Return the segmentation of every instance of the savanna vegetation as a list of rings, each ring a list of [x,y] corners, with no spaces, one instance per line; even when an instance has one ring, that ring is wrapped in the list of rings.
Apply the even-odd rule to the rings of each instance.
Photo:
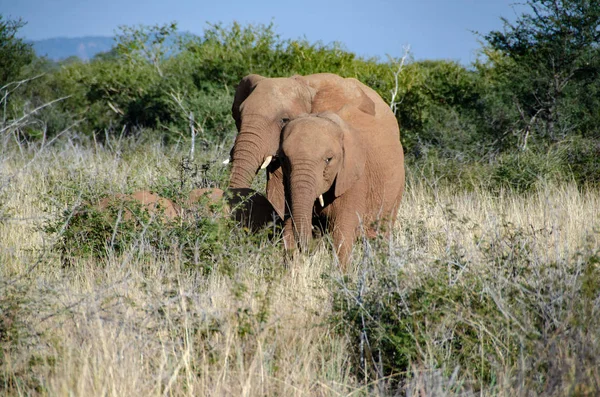
[[[438,60],[364,59],[344,49],[343,45],[281,39],[272,26],[210,25],[200,37],[178,34],[177,25],[121,27],[112,50],[84,63],[76,58],[57,62],[38,57],[17,34],[24,22],[0,16],[0,389],[1,395],[597,395],[600,391],[600,76],[600,3],[588,0],[529,0],[529,11],[500,31],[482,33],[481,57],[472,66]],[[357,245],[351,272],[341,275],[331,255],[327,236],[318,241],[311,255],[301,256],[284,265],[279,230],[271,227],[255,235],[222,215],[219,206],[200,205],[187,218],[169,222],[136,209],[130,219],[91,213],[82,219],[78,209],[109,194],[149,189],[180,204],[193,187],[227,187],[228,169],[223,165],[236,133],[230,110],[236,83],[248,73],[276,76],[329,72],[356,78],[373,87],[396,111],[407,161],[407,188],[396,226],[389,239],[364,240]]]

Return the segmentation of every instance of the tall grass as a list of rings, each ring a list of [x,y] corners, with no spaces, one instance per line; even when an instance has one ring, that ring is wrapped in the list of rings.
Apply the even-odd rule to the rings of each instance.
[[[210,268],[190,266],[174,238],[157,251],[142,232],[119,253],[107,245],[103,256],[74,256],[66,266],[56,245],[75,205],[103,194],[150,188],[175,196],[181,188],[180,152],[155,143],[126,141],[112,145],[80,145],[67,139],[50,147],[5,145],[0,160],[0,394],[13,395],[368,395],[504,395],[523,394],[585,395],[598,391],[599,374],[597,313],[600,302],[597,263],[587,266],[598,255],[600,194],[570,185],[545,185],[528,194],[480,189],[461,192],[411,175],[396,228],[388,241],[376,240],[357,245],[353,269],[347,276],[338,272],[325,240],[314,252],[285,265],[277,237],[250,237],[231,229],[226,251],[204,257]],[[216,165],[226,151],[219,149],[203,153],[200,160],[211,164],[204,178],[223,188],[225,172]],[[47,224],[59,225],[50,234]]]

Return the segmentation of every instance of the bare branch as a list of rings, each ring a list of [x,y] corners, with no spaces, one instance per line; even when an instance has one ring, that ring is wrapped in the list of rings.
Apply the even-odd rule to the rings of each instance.
[[[195,137],[196,135],[194,125],[194,114],[190,110],[189,115],[189,124],[191,136],[190,160],[192,161],[194,160],[195,144]]]
[[[10,82],[0,88],[0,92],[4,92],[0,100],[0,104],[3,104],[3,109],[2,126],[5,126],[6,122],[7,105],[8,101],[8,96],[16,90],[22,85],[28,83],[28,82],[39,78],[45,75],[44,73],[38,75],[19,81],[14,82]],[[14,87],[10,90],[9,87]]]
[[[39,111],[58,102],[62,101],[71,97],[73,95],[67,95],[69,96],[62,97],[51,101],[40,106],[36,108],[30,112],[24,115],[7,126],[0,129],[0,134],[8,130],[22,125],[25,120]]]
[[[406,61],[410,53],[410,45],[405,45],[403,48],[404,52],[402,57],[401,57],[400,61],[395,61],[390,57],[388,56],[394,65],[398,67],[393,71],[394,79],[394,87],[391,92],[392,98],[391,96],[390,106],[394,114],[396,114],[397,108],[402,101],[398,101],[399,87],[399,76],[402,71]]]
[[[45,73],[43,73],[33,77],[25,79],[20,81],[12,82],[7,83],[7,84],[0,88],[0,91],[5,90],[9,87],[14,85],[15,87],[13,88],[9,91],[7,90],[9,93],[14,91],[15,90],[20,86],[28,82],[39,78],[45,75]]]
[[[186,107],[183,103],[183,97],[182,99],[179,93],[176,93],[172,92],[169,94],[174,101],[180,108],[183,112],[183,114],[187,116],[190,114],[190,110],[186,108]],[[194,121],[193,122],[193,123],[198,130],[202,133],[204,133],[204,130],[202,126],[198,122]]]

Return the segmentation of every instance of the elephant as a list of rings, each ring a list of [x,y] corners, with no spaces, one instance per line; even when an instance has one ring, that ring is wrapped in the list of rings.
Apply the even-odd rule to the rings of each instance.
[[[283,219],[286,208],[282,172],[279,162],[276,157],[280,144],[281,130],[285,122],[301,114],[328,111],[336,111],[349,104],[355,107],[361,112],[374,117],[376,113],[391,114],[391,110],[376,92],[354,78],[343,78],[337,75],[328,73],[322,73],[304,76],[296,75],[288,78],[267,78],[252,73],[242,79],[236,90],[232,107],[232,115],[236,123],[238,134],[230,154],[231,174],[229,188],[249,188],[254,177],[260,169],[267,169],[267,198],[273,205],[279,217]]]
[[[129,220],[133,217],[132,208],[129,208],[129,204],[137,204],[152,217],[156,216],[160,217],[164,220],[173,220],[181,216],[181,207],[170,200],[159,196],[146,190],[142,190],[129,194],[117,194],[103,198],[96,204],[95,208],[100,211],[105,211],[112,206],[122,206],[124,215],[123,220]]]
[[[216,204],[223,198],[224,192],[222,189],[216,188],[198,188],[192,190],[189,194],[187,198],[184,202],[184,206],[189,209],[192,208],[198,204],[205,202],[209,204]]]
[[[94,205],[88,204],[88,206],[101,213],[108,213],[109,209],[123,208],[123,219],[127,221],[132,219],[134,215],[132,210],[137,206],[141,209],[147,211],[151,217],[158,217],[162,220],[173,220],[190,216],[193,212],[193,208],[199,204],[216,204],[225,198],[224,207],[225,213],[252,231],[257,231],[272,222],[280,221],[273,207],[265,196],[251,189],[230,189],[226,192],[217,188],[201,188],[192,190],[181,206],[166,198],[161,197],[146,190],[138,191],[131,194],[116,194],[105,197]]]
[[[338,256],[341,269],[345,272],[361,223],[369,237],[377,235],[381,226],[389,231],[395,220],[403,193],[405,180],[403,149],[399,139],[399,128],[395,117],[385,114],[374,116],[365,113],[353,106],[346,105],[338,112],[329,111],[316,114],[302,115],[288,122],[283,128],[279,156],[281,160],[287,200],[292,212],[284,219],[284,243],[286,251],[294,251],[298,244],[305,251],[312,234],[312,216],[325,219],[326,228],[332,234],[335,252]]]
[[[274,222],[276,224],[281,222],[273,206],[265,196],[249,188],[231,188],[226,191],[216,188],[202,188],[192,190],[185,203],[187,208],[192,208],[199,203],[215,204],[221,202],[224,198],[224,211],[243,226],[255,232]]]

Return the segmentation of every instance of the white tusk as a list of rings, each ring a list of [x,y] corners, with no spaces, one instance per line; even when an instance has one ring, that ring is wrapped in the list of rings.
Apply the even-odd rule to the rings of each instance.
[[[323,195],[320,195],[319,198],[319,202],[322,208],[323,206],[324,208],[324,202]]]
[[[273,157],[274,156],[267,156],[264,161],[260,168],[261,169],[265,169],[270,163]]]
[[[227,159],[222,162],[222,164],[226,165],[229,164],[230,160],[228,157]]]

